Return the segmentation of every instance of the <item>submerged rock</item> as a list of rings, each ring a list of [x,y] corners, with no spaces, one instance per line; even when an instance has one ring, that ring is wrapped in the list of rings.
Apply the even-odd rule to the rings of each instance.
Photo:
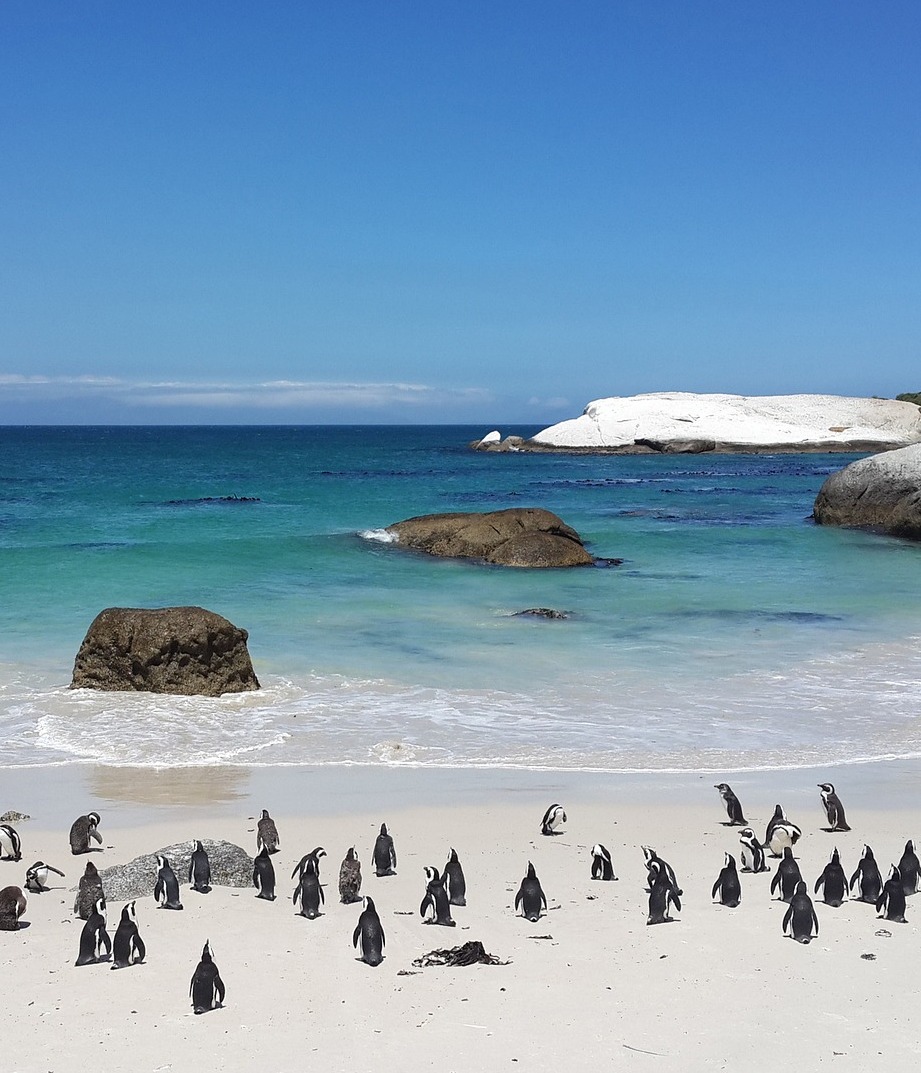
[[[869,528],[897,536],[921,540],[921,443],[900,449],[871,456],[852,463],[828,477],[821,487],[814,504],[814,517],[817,524]]]
[[[534,607],[515,612],[513,613],[513,617],[536,617],[551,620],[562,620],[570,617],[569,612],[543,607]]]
[[[186,886],[190,857],[195,845],[195,841],[185,841],[135,858],[127,863],[100,870],[99,874],[108,900],[115,902],[152,895],[158,871],[157,854],[167,857],[181,885]],[[203,839],[202,845],[208,855],[211,868],[211,884],[234,887],[251,887],[253,882],[253,859],[240,847],[226,841]]]

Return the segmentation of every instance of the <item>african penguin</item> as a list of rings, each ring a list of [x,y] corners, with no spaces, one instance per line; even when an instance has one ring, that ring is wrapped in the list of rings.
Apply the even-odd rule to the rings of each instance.
[[[318,874],[318,857],[311,854],[305,858],[305,864],[292,898],[293,904],[301,906],[296,913],[311,920],[316,919],[320,914],[320,906],[325,903],[325,898]]]
[[[175,910],[183,910],[180,900],[180,891],[178,879],[167,858],[158,854],[157,857],[158,873],[153,892],[154,897],[158,902],[160,908]]]
[[[196,1015],[222,1007],[225,995],[225,987],[218,970],[213,961],[209,943],[207,940],[203,948],[201,958],[191,979],[190,988],[191,1003]]]
[[[670,864],[663,859],[650,847],[642,847],[648,873],[648,885],[650,889],[660,869],[661,869],[672,886],[675,894],[679,898],[684,892],[678,885],[674,871]]]
[[[11,885],[0,890],[0,931],[14,931],[20,928],[20,920],[26,909],[27,901],[23,892],[18,886]]]
[[[350,904],[361,900],[360,890],[362,881],[360,860],[358,858],[355,847],[350,847],[340,866],[339,881],[339,891],[341,904]]]
[[[860,894],[858,900],[875,904],[882,892],[883,882],[879,869],[872,850],[869,845],[865,845],[861,858],[850,880],[850,889],[852,894],[858,881],[860,885]]]
[[[788,846],[783,849],[783,856],[773,877],[770,888],[770,893],[774,894],[779,889],[778,898],[785,902],[790,902],[796,891],[797,886],[802,880],[800,868],[793,856],[792,848]]]
[[[784,849],[793,846],[801,836],[801,829],[787,818],[781,805],[777,804],[773,815],[767,826],[763,846],[770,849],[773,856],[780,857]]]
[[[260,851],[264,848],[270,855],[278,852],[280,841],[276,825],[266,809],[262,809],[262,815],[257,824],[257,847]]]
[[[457,906],[466,906],[466,884],[464,872],[455,849],[451,848],[443,873],[443,881],[448,894],[449,904]]]
[[[101,819],[99,813],[91,812],[77,818],[72,824],[69,837],[72,854],[76,855],[90,852],[90,842],[95,841],[101,845],[102,839],[97,829]]]
[[[715,785],[724,803],[728,817],[728,826],[748,824],[744,816],[741,805],[737,797],[728,784],[724,783],[720,783]]]
[[[143,962],[146,955],[146,948],[137,928],[135,901],[131,900],[123,907],[120,920],[114,936],[113,947],[113,961],[112,970],[122,968]]]
[[[397,859],[393,839],[388,832],[386,824],[382,822],[373,850],[373,857],[376,875],[379,877],[396,875]]]
[[[664,864],[659,858],[651,860],[647,863],[649,886],[647,925],[670,922],[674,919],[669,914],[669,909],[672,905],[677,911],[681,912],[681,906],[679,894]]]
[[[47,883],[49,873],[53,873],[64,878],[64,873],[56,868],[41,861],[37,861],[27,869],[26,876],[26,889],[33,893],[43,893],[49,890]]]
[[[797,884],[782,923],[784,933],[801,943],[807,944],[819,933],[819,922],[812,902],[807,892],[805,881],[800,880]]]
[[[830,831],[837,832],[845,832],[851,830],[846,821],[844,810],[833,784],[827,782],[816,785],[820,788],[822,802],[825,809]]]
[[[521,915],[531,922],[536,922],[540,917],[542,907],[546,912],[547,906],[547,901],[534,867],[533,863],[529,861],[526,874],[523,878],[515,898],[514,908],[516,912],[521,908]]]
[[[921,880],[919,860],[916,854],[913,841],[908,840],[898,866],[901,877],[904,893],[909,896],[918,891]]]
[[[822,900],[831,907],[840,907],[846,897],[847,887],[847,881],[845,873],[840,861],[838,849],[834,848],[829,861],[822,873],[815,883],[814,893],[818,893],[821,886],[823,891]]]
[[[309,853],[304,855],[292,871],[291,878],[297,877],[299,882],[305,871],[308,867],[312,868],[318,879],[320,871],[320,859],[327,855],[325,850],[321,847],[317,847]]]
[[[81,933],[78,956],[75,965],[82,966],[99,962],[108,959],[111,952],[111,941],[106,930],[105,904],[101,897],[97,902],[92,913],[85,923]]]
[[[433,866],[426,866],[424,869],[427,881],[426,891],[420,906],[420,914],[425,923],[456,927],[456,922],[452,919],[449,900],[443,881],[437,868]]]
[[[86,865],[84,875],[80,877],[73,912],[78,915],[81,919],[86,920],[91,916],[96,903],[100,898],[104,899],[103,884],[95,865],[92,861],[88,861]]]
[[[898,866],[893,865],[890,874],[876,903],[876,911],[881,915],[885,910],[885,920],[905,923],[906,896],[903,885],[904,881]]]
[[[0,859],[17,862],[21,860],[21,840],[17,831],[10,825],[6,823],[0,824]]]
[[[267,846],[263,845],[262,849],[254,860],[253,883],[258,892],[255,897],[266,900],[275,900],[275,871]]]
[[[541,824],[541,833],[546,836],[550,836],[558,833],[557,828],[562,824],[567,823],[567,817],[562,805],[555,803],[548,807],[543,816]]]
[[[618,878],[614,873],[610,852],[603,844],[595,844],[591,850],[592,857],[591,876],[592,880],[614,881]]]
[[[732,854],[725,852],[724,857],[724,865],[712,889],[711,898],[715,900],[719,894],[720,905],[735,908],[741,903],[741,885],[739,879],[735,860]]]
[[[383,959],[383,948],[385,944],[385,935],[372,898],[366,896],[363,900],[363,909],[353,934],[353,944],[359,951],[361,960],[373,967],[379,965]]]
[[[192,889],[199,893],[206,894],[211,891],[211,871],[209,857],[200,840],[198,840],[195,845],[190,858],[188,873],[188,881]]]
[[[741,871],[755,873],[769,872],[770,868],[766,862],[764,850],[751,827],[745,827],[740,831],[739,838],[742,848],[740,853],[742,866]]]

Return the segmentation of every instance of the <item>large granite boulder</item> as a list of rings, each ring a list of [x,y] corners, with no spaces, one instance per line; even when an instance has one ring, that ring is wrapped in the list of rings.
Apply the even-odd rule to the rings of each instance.
[[[174,607],[158,609],[109,608],[99,613],[91,625],[76,657],[71,688],[87,688],[108,691],[144,691],[169,694],[218,696],[222,694],[256,690],[259,686],[246,645],[248,634],[221,616],[200,607]]]
[[[854,462],[827,478],[817,495],[814,506],[814,519],[820,524],[871,528],[897,536],[921,539],[921,444],[871,456]]]
[[[595,561],[583,545],[578,533],[552,512],[537,508],[513,508],[505,510],[485,513],[465,512],[427,515],[411,518],[391,525],[386,529],[400,545],[440,557],[479,559],[491,564],[519,567],[565,567],[591,565]]]
[[[125,864],[113,866],[99,871],[107,901],[115,902],[137,898],[152,896],[158,871],[157,854],[167,857],[181,885],[186,886],[191,853],[195,846],[194,842],[184,842],[165,847],[153,853],[140,856]],[[248,887],[253,885],[253,859],[240,847],[226,841],[202,839],[202,844],[208,855],[211,868],[211,881],[213,885],[236,887]]]

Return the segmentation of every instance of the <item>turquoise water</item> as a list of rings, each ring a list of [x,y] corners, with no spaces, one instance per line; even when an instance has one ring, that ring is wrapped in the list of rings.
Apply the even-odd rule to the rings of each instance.
[[[816,527],[808,518],[823,477],[851,460],[846,456],[580,457],[470,452],[466,445],[482,427],[324,428],[0,428],[0,725],[7,766],[92,762],[127,765],[356,763],[680,770],[779,767],[918,754],[920,547],[902,541]],[[205,605],[247,629],[262,692],[214,700],[68,691],[73,658],[92,617],[105,606],[164,606],[188,603]],[[578,530],[596,555],[624,558],[623,566],[569,571],[517,571],[417,557],[374,539],[374,531],[408,516],[432,511],[498,509],[521,504],[553,509]],[[536,605],[569,611],[565,622],[514,618],[513,612]],[[220,502],[231,494],[259,501]]]

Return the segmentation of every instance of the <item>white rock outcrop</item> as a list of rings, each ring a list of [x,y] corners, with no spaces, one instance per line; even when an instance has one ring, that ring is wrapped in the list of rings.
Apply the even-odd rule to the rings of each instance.
[[[921,442],[921,408],[912,403],[883,399],[820,395],[749,396],[676,392],[659,392],[626,397],[611,397],[590,402],[580,417],[560,422],[536,434],[531,442],[549,447],[606,450],[648,446],[656,450],[668,450],[670,444],[680,449],[700,450],[779,447],[810,449],[844,449],[856,443],[869,450]]]

